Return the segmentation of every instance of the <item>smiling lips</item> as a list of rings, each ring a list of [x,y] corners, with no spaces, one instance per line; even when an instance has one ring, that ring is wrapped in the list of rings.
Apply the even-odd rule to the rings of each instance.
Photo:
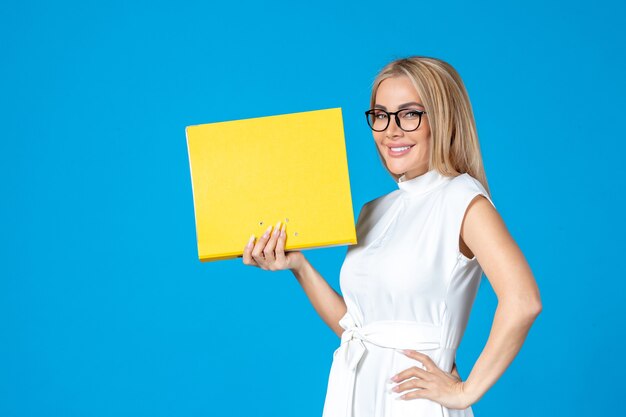
[[[415,145],[407,144],[394,144],[393,148],[392,146],[387,146],[388,150],[388,155],[393,157],[402,156],[410,152],[410,149]]]

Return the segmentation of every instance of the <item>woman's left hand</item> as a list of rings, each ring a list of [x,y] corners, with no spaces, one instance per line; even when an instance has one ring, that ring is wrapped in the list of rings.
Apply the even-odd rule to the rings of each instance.
[[[403,350],[404,354],[422,363],[425,369],[415,366],[405,370],[392,377],[391,380],[400,383],[391,390],[398,393],[410,390],[414,390],[398,397],[399,399],[406,400],[421,398],[425,398],[436,402],[448,408],[455,409],[464,409],[471,405],[464,390],[464,382],[459,378],[440,369],[428,355],[412,350]]]

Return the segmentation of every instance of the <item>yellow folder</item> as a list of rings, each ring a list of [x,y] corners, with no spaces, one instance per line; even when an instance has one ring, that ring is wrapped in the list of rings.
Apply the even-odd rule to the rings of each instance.
[[[269,226],[281,221],[285,224],[287,236],[285,250],[297,250],[357,243],[351,197],[341,108],[328,109],[189,126],[186,132],[191,174],[199,260],[204,261],[222,260],[241,256],[251,234],[259,238]]]

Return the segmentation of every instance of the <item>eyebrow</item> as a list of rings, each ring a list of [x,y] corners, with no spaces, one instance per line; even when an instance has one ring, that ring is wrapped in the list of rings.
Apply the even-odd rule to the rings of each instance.
[[[421,103],[413,102],[410,102],[406,103],[400,104],[398,108],[400,109],[404,108],[408,106],[415,105],[422,107],[424,107]],[[379,108],[384,110],[388,110],[387,109],[386,107],[382,105],[377,104],[373,107],[375,108]]]

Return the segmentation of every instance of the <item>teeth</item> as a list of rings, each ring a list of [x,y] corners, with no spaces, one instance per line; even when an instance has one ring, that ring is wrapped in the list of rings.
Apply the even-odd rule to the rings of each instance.
[[[410,148],[412,146],[405,146],[407,147],[391,148],[391,150],[393,150],[395,152],[400,152]]]

